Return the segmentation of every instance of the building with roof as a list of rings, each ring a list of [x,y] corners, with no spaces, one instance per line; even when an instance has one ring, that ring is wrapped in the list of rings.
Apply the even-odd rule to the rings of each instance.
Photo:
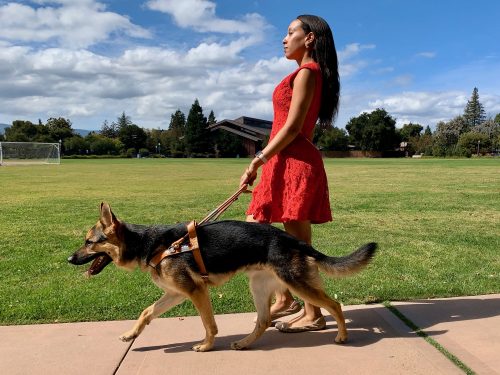
[[[242,144],[247,154],[253,156],[258,150],[262,149],[263,142],[267,141],[271,132],[272,122],[265,120],[243,116],[233,120],[225,119],[209,126],[209,130],[212,132],[217,130],[226,131],[241,138]]]

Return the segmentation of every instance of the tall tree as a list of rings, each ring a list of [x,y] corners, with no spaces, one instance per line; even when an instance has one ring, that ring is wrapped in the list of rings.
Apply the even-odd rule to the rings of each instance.
[[[128,126],[133,125],[133,123],[130,117],[125,114],[125,112],[122,112],[122,115],[117,118],[117,122],[116,123],[112,123],[112,126],[116,127],[118,131],[121,131],[122,128]]]
[[[470,128],[472,128],[482,123],[486,118],[485,111],[483,105],[480,103],[479,98],[478,89],[475,87],[472,92],[471,99],[468,101],[464,111],[464,117],[466,121]]]
[[[168,131],[162,135],[162,142],[165,146],[165,152],[169,154],[174,157],[180,157],[184,156],[185,152],[185,146],[184,137],[186,130],[186,119],[184,113],[178,109],[175,113],[171,115],[171,118]]]
[[[212,152],[210,145],[209,132],[207,125],[207,119],[203,114],[203,110],[199,103],[197,98],[191,107],[191,108],[187,118],[186,125],[185,139],[186,149],[188,156],[198,156],[202,154],[207,154]]]
[[[211,110],[209,116],[208,115],[208,120],[207,122],[208,126],[215,124],[217,122],[213,110]]]

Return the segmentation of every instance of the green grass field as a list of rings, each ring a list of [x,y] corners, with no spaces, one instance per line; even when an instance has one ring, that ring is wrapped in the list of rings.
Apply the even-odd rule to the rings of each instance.
[[[239,178],[249,160],[244,159],[113,159],[109,160],[64,160],[60,166],[22,166],[0,167],[0,324],[135,319],[142,310],[162,294],[149,280],[149,276],[138,271],[129,273],[110,265],[99,275],[87,281],[82,275],[87,266],[75,267],[66,263],[67,257],[81,245],[86,232],[97,220],[100,201],[108,201],[117,216],[124,221],[144,224],[176,222],[202,218],[237,189]],[[313,227],[313,246],[329,255],[345,255],[365,242],[377,241],[381,248],[369,269],[353,277],[339,280],[325,279],[329,293],[345,304],[494,293],[500,293],[500,159],[441,160],[437,159],[326,159],[334,221]],[[224,286],[211,290],[215,313],[253,311],[253,307],[245,276],[240,275]],[[250,197],[244,194],[222,217],[228,219],[242,219]],[[168,312],[168,316],[197,314],[189,301]]]

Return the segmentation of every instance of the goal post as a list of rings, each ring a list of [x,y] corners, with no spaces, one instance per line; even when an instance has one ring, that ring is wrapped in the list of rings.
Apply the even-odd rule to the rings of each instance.
[[[60,143],[23,142],[0,142],[0,165],[29,164],[60,164]]]

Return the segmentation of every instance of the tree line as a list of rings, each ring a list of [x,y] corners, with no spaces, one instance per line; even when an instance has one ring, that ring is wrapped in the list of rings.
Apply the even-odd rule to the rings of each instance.
[[[4,141],[19,142],[61,142],[63,156],[69,156],[104,155],[126,157],[135,157],[139,155],[145,157],[155,156],[180,157],[202,157],[219,156],[224,157],[245,156],[245,149],[240,139],[236,136],[220,130],[210,131],[208,127],[216,122],[215,113],[211,110],[208,118],[204,116],[202,108],[197,98],[192,105],[187,118],[182,111],[178,110],[171,116],[168,130],[154,129],[145,129],[134,123],[130,117],[124,112],[113,122],[104,121],[99,131],[93,131],[85,136],[79,135],[72,127],[71,120],[63,118],[50,118],[44,125],[40,119],[38,124],[34,124],[29,121],[15,120],[10,127],[5,128]]]
[[[5,129],[4,141],[61,142],[64,156],[109,155],[126,157],[145,156],[189,157],[224,157],[247,156],[240,137],[223,130],[210,131],[208,127],[217,122],[212,110],[207,119],[200,104],[196,98],[187,116],[179,110],[172,114],[168,129],[145,129],[133,123],[130,117],[124,112],[113,122],[104,121],[99,131],[91,132],[84,137],[76,133],[69,119],[59,118],[50,118],[44,125],[40,119],[38,124],[20,120],[13,121],[12,126]],[[353,149],[368,151],[404,151],[407,155],[418,154],[437,156],[467,156],[497,152],[500,147],[500,114],[487,120],[484,108],[480,102],[477,88],[474,88],[472,95],[465,108],[463,114],[448,121],[440,121],[433,132],[430,127],[412,123],[404,124],[401,129],[396,128],[396,120],[382,108],[351,118],[344,128],[332,127],[325,129],[316,126],[313,141],[321,150],[347,151]]]
[[[464,156],[469,157],[474,154],[481,154],[498,153],[500,148],[500,113],[493,118],[486,119],[484,107],[479,100],[478,88],[474,88],[470,99],[465,106],[463,114],[448,121],[442,121],[438,122],[434,131],[428,126],[412,123],[405,124],[400,128],[396,129],[396,120],[383,109],[377,109],[369,113],[363,113],[359,116],[351,118],[344,129],[334,127],[326,130],[316,129],[314,137],[315,142],[322,150],[330,150],[345,151],[351,148],[366,151],[386,151],[398,149],[404,151],[407,155],[420,154],[428,156]]]

